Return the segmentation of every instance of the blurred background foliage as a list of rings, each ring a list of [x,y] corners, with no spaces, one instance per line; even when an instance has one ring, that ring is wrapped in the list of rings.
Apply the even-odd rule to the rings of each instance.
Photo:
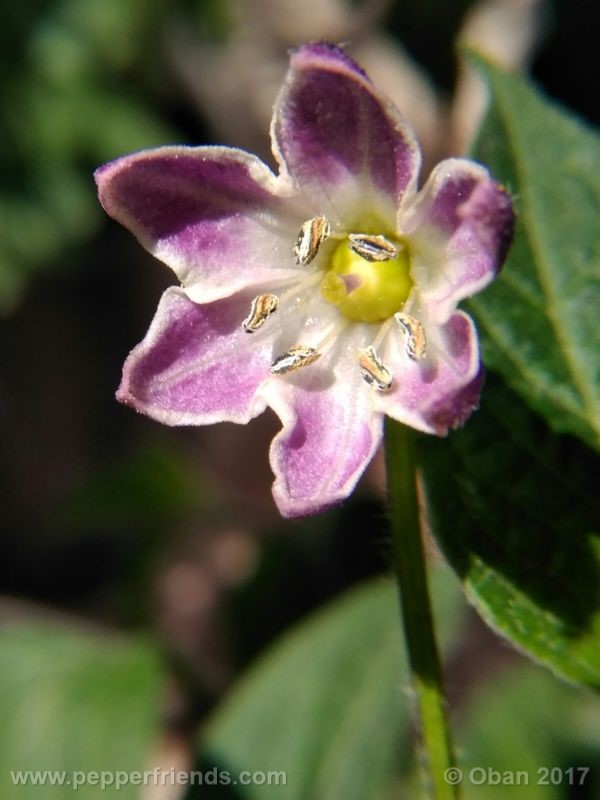
[[[597,122],[598,40],[585,3],[449,0],[416,2],[270,2],[266,0],[28,0],[19,4],[3,0],[0,45],[0,411],[2,518],[2,559],[0,565],[0,780],[2,798],[40,797],[39,790],[13,787],[6,779],[9,769],[114,769],[175,768],[287,769],[294,783],[284,789],[190,789],[188,796],[325,798],[419,797],[418,769],[409,755],[415,735],[409,720],[392,588],[371,579],[388,571],[382,464],[376,460],[355,495],[339,509],[307,521],[282,523],[272,505],[266,447],[278,423],[268,415],[243,428],[223,424],[206,430],[168,430],[117,405],[113,397],[126,351],[142,337],[169,276],[128,234],[106,219],[96,201],[93,168],[128,151],[168,143],[224,143],[246,147],[270,159],[267,134],[270,106],[285,71],[289,46],[311,37],[347,41],[378,82],[394,94],[425,144],[427,164],[465,145],[465,135],[455,121],[462,71],[456,67],[455,42],[488,7],[501,49],[526,36],[509,65],[528,68],[546,90],[592,122]],[[435,590],[444,623],[452,700],[464,764],[534,771],[543,766],[592,766],[585,786],[470,787],[466,797],[600,798],[600,713],[596,702],[531,665],[490,633],[466,607],[449,572],[440,568]],[[71,797],[68,788],[53,787],[42,796]],[[251,661],[255,666],[238,686],[237,678]],[[139,797],[139,790],[131,786],[117,796]],[[398,751],[403,753],[400,769],[391,766]],[[77,795],[97,797],[92,786]]]

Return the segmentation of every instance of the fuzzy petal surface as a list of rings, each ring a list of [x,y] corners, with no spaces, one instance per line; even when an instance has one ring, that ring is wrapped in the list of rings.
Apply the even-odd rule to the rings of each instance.
[[[255,341],[241,329],[241,321],[247,312],[251,296],[242,294],[201,305],[193,303],[181,288],[172,287],[163,294],[156,313],[145,338],[130,354],[125,362],[122,381],[117,393],[120,401],[161,422],[170,425],[202,425],[222,421],[245,423],[263,411],[267,405],[255,395],[260,384],[268,376],[273,353],[270,340]]]
[[[302,46],[292,53],[289,70],[275,107],[272,129],[273,147],[282,167],[297,183],[316,212],[327,214],[333,223],[352,224],[347,214],[360,207],[394,220],[395,211],[404,195],[415,186],[420,164],[420,152],[412,134],[397,110],[374,86],[358,65],[339,48],[325,43],[314,43]]]
[[[268,403],[282,420],[283,428],[273,440],[270,452],[271,465],[275,475],[273,493],[280,512],[287,517],[301,516],[321,511],[345,499],[353,490],[359,478],[375,453],[382,437],[382,415],[372,410],[370,396],[356,370],[353,385],[333,380],[330,374],[315,372],[310,379],[284,383],[273,383],[268,386]]]
[[[443,327],[431,332],[435,334],[428,343],[429,353],[423,361],[412,361],[406,356],[403,337],[396,335],[391,337],[384,359],[396,378],[390,392],[375,395],[375,405],[380,411],[401,422],[418,430],[443,436],[451,429],[461,426],[477,406],[482,379],[482,372],[479,354],[477,333],[470,317],[461,311],[454,313]]]
[[[244,287],[301,274],[293,259],[291,248],[302,219],[287,196],[290,181],[277,177],[254,155],[227,147],[190,147],[176,146],[149,150],[123,157],[100,168],[96,173],[100,201],[108,214],[129,229],[152,254],[172,268],[192,299],[206,302],[230,295]]]
[[[462,159],[448,159],[437,166],[419,194],[415,205],[401,217],[402,233],[406,233],[413,259],[412,276],[419,288],[420,302],[427,307],[429,317],[435,324],[443,324],[448,320],[460,300],[481,290],[496,276],[503,262],[512,237],[514,219],[510,197],[504,189],[491,178],[487,170],[478,164]]]
[[[511,240],[514,218],[510,198],[483,166],[463,159],[449,159],[436,166],[420,193],[416,190],[421,157],[415,139],[398,111],[340,46],[315,41],[296,49],[274,109],[270,136],[280,171],[277,176],[254,155],[229,147],[164,147],[122,157],[96,171],[100,200],[108,214],[129,229],[150,252],[172,269],[182,285],[165,291],[146,337],[126,358],[118,400],[167,425],[202,425],[225,421],[246,423],[270,406],[283,424],[270,446],[270,460],[275,476],[273,495],[281,513],[289,518],[319,512],[347,498],[381,443],[384,414],[418,430],[442,436],[463,423],[477,406],[483,375],[474,323],[456,304],[485,287],[499,271]]]

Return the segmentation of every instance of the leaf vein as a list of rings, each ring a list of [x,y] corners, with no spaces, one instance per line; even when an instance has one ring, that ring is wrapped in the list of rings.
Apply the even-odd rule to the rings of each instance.
[[[546,250],[535,211],[536,201],[528,166],[521,154],[519,126],[514,124],[511,112],[511,105],[504,95],[503,90],[495,80],[495,89],[507,134],[507,147],[511,153],[516,170],[519,189],[522,200],[522,212],[525,234],[533,256],[533,264],[546,300],[546,314],[553,328],[556,339],[565,357],[567,366],[587,412],[586,423],[600,437],[600,405],[587,379],[587,371],[584,364],[580,362],[579,356],[565,332],[570,323],[567,315],[561,315],[557,307],[557,296],[548,265],[551,260]]]

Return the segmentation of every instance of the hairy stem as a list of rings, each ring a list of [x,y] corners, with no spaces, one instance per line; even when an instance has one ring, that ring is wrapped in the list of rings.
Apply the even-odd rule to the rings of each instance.
[[[388,419],[386,430],[386,455],[389,513],[393,539],[394,564],[398,578],[402,617],[413,684],[419,707],[422,744],[427,764],[432,796],[436,800],[457,800],[459,796],[458,786],[453,785],[455,763],[447,717],[440,661],[435,636],[433,618],[427,580],[426,563],[422,537],[416,479],[415,433],[402,424]]]

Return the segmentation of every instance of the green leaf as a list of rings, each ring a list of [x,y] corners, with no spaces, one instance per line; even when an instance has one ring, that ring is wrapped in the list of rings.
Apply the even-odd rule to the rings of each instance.
[[[421,454],[432,526],[446,556],[460,576],[475,607],[486,621],[521,649],[569,679],[600,688],[600,498],[596,487],[600,464],[598,456],[574,437],[556,437],[539,416],[533,415],[512,391],[490,380],[484,389],[482,406],[465,427],[445,440],[421,440]]]
[[[588,692],[584,693],[556,680],[532,665],[518,663],[516,667],[488,677],[487,681],[474,692],[462,714],[457,737],[461,755],[460,764],[464,777],[463,788],[466,800],[557,800],[575,797],[597,797],[598,779],[600,764],[600,699]]]
[[[155,654],[147,644],[114,636],[93,634],[64,624],[50,623],[4,625],[0,631],[0,794],[4,800],[37,800],[41,797],[60,800],[74,797],[73,772],[140,771],[147,770],[152,747],[156,744],[159,670]],[[64,772],[65,785],[15,785],[10,773],[25,770]],[[79,800],[92,800],[99,797],[138,798],[139,787],[128,785],[117,789],[113,786],[101,791],[99,785],[83,784],[75,791]]]
[[[402,647],[397,594],[393,584],[377,581],[354,590],[292,631],[254,666],[211,721],[203,744],[202,759],[205,770],[216,764],[235,775],[241,771],[285,771],[286,786],[251,785],[235,796],[259,799],[276,796],[290,800],[313,797],[322,800],[366,800],[389,785],[400,753],[408,762],[410,750],[406,729],[409,709],[407,694],[409,680]],[[442,630],[447,638],[455,631],[461,594],[452,575],[447,570],[434,576],[434,596]]]
[[[500,371],[506,380],[556,431],[574,434],[600,450],[600,340],[597,316],[600,298],[600,139],[582,124],[545,100],[523,80],[504,74],[479,59],[473,59],[489,83],[493,100],[474,150],[475,157],[484,162],[512,193],[517,211],[516,237],[502,274],[492,286],[469,302],[484,334],[485,362]]]

